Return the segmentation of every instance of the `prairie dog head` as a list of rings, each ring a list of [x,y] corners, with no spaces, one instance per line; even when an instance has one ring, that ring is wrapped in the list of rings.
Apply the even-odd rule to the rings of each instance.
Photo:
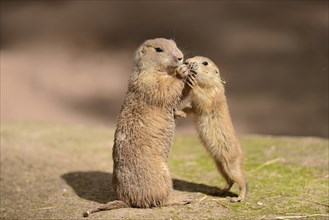
[[[197,73],[210,74],[220,77],[220,73],[218,68],[215,63],[211,60],[209,58],[200,56],[195,56],[197,57],[190,58],[185,61],[185,64],[188,65],[192,63],[197,63],[197,67],[196,68],[194,71]]]
[[[135,64],[141,71],[149,69],[154,69],[160,71],[165,71],[171,73],[177,67],[183,63],[183,55],[181,51],[177,48],[176,43],[172,40],[161,38],[157,38],[155,39],[151,39],[144,42],[137,50],[135,56]]]
[[[219,82],[221,84],[226,82],[221,79],[219,70],[217,66],[213,61],[206,57],[199,56],[195,56],[197,57],[190,58],[185,61],[185,63],[191,70],[192,71],[196,73],[196,79],[198,83],[201,87],[212,87],[213,85],[217,85],[217,87]]]

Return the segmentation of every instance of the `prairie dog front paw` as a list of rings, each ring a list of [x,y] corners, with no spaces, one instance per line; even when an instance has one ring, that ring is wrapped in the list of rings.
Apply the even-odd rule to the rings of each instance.
[[[180,117],[180,118],[184,118],[188,115],[186,113],[182,111],[178,111],[176,110],[174,114],[175,118]]]
[[[186,83],[191,89],[195,88],[198,84],[196,78],[196,74],[195,72],[191,70],[187,77],[186,82]]]
[[[190,62],[187,67],[188,67],[189,70],[195,73],[198,73],[196,72],[198,68],[198,63],[196,62]]]
[[[183,79],[187,77],[189,72],[189,67],[188,69],[187,65],[183,64],[181,65],[180,66],[176,68],[176,76],[181,79]]]

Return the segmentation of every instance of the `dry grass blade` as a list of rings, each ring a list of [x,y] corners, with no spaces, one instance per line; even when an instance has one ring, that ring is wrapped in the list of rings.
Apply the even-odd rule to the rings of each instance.
[[[36,209],[35,210],[41,211],[42,210],[46,210],[55,208],[58,206],[51,206],[49,207],[44,207]]]
[[[208,197],[206,195],[200,199],[199,202],[200,202],[206,199]]]
[[[300,219],[312,217],[329,217],[329,214],[313,214],[313,215],[297,216],[278,216],[274,219]]]
[[[221,205],[222,206],[227,209],[231,209],[229,207],[222,203],[218,201],[217,200],[217,204]]]
[[[308,199],[304,200],[310,202],[321,205],[328,207],[329,207],[329,204],[325,203],[317,202],[318,201],[306,200]]]
[[[280,157],[272,160],[270,160],[266,162],[254,169],[248,172],[251,173],[257,171],[267,166],[278,162],[284,159]]]

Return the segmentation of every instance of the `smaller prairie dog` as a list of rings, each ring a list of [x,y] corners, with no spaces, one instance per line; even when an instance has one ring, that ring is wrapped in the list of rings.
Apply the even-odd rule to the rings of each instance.
[[[223,188],[223,192],[228,191],[235,182],[239,185],[240,191],[240,195],[236,198],[231,199],[232,202],[240,202],[244,200],[248,187],[245,175],[243,169],[243,153],[238,139],[235,133],[232,123],[226,99],[224,87],[218,68],[211,60],[205,57],[198,56],[186,60],[185,62],[194,74],[189,74],[186,83],[191,89],[188,97],[190,102],[188,106],[175,113],[178,116],[184,117],[189,113],[193,113],[199,136],[203,144],[209,152],[214,160],[219,171],[225,179],[228,184]]]

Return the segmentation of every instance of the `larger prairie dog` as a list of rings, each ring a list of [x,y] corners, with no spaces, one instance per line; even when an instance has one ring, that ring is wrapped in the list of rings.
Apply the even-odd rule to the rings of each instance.
[[[117,120],[117,127],[115,133],[113,151],[113,159],[114,163],[113,172],[113,188],[118,200],[113,201],[103,206],[85,213],[84,216],[97,211],[108,210],[119,208],[130,207],[147,208],[151,207],[188,204],[190,200],[184,197],[180,198],[173,198],[169,197],[173,187],[167,163],[168,156],[172,143],[175,126],[173,111],[180,99],[184,85],[184,81],[188,72],[187,66],[183,64],[183,54],[177,47],[174,41],[160,38],[145,41],[136,51],[134,68],[131,76],[129,80],[128,90],[119,116]]]
[[[189,95],[190,102],[188,106],[182,110],[185,113],[193,113],[195,122],[199,136],[203,144],[214,160],[219,171],[228,183],[223,189],[223,191],[228,191],[235,182],[239,185],[240,191],[240,195],[236,198],[231,199],[232,202],[243,201],[245,197],[248,188],[246,178],[243,169],[243,158],[244,158],[240,143],[235,133],[232,123],[226,99],[225,92],[218,68],[211,60],[205,57],[199,56],[185,60],[185,62],[191,70],[196,73],[195,75],[191,74],[188,76],[187,83],[192,89]],[[180,111],[176,115],[184,115]]]

